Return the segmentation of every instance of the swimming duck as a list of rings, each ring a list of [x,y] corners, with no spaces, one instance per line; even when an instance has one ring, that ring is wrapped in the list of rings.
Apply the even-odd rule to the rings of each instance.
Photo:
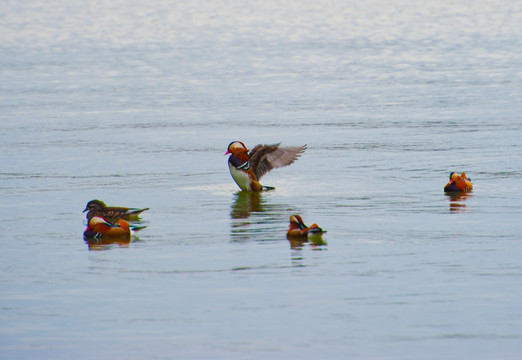
[[[444,190],[446,192],[468,192],[472,190],[473,186],[470,179],[468,179],[465,173],[460,174],[456,172],[451,172],[449,176],[449,182],[445,185]]]
[[[97,200],[92,200],[87,203],[86,208],[82,211],[84,212],[88,211],[86,215],[88,220],[96,216],[115,222],[120,219],[129,220],[137,220],[141,212],[151,209],[149,208],[142,208],[144,209],[121,207],[108,207],[103,201]]]
[[[287,232],[287,238],[304,238],[317,237],[321,237],[326,231],[322,229],[315,223],[308,228],[304,223],[300,215],[291,215],[290,218],[290,223],[289,228]]]
[[[279,147],[280,144],[268,145],[258,145],[249,151],[243,142],[238,141],[234,141],[229,144],[226,155],[230,154],[228,161],[229,170],[235,182],[242,190],[256,192],[276,189],[274,187],[264,186],[259,183],[259,179],[268,172],[273,169],[289,165],[293,163],[306,149],[306,145],[294,147]]]
[[[120,219],[118,221],[118,225],[113,224],[101,217],[95,216],[88,221],[88,225],[84,233],[84,240],[91,240],[103,241],[112,240],[130,240],[132,234],[146,227],[147,226],[141,226],[131,225],[126,220]]]

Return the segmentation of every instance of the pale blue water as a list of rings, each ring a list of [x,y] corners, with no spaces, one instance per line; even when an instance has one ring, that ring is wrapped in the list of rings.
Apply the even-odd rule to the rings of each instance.
[[[0,7],[0,359],[519,359],[522,354],[522,225],[522,160],[520,147],[522,131],[522,5],[514,1],[325,1],[293,1],[89,2],[55,0],[46,2],[5,0]],[[229,174],[224,153],[231,140],[241,140],[251,147],[259,143],[308,144],[308,150],[295,164],[268,174],[261,182],[277,189],[257,197],[240,194]],[[90,250],[83,240],[85,203],[97,197],[112,205],[152,208],[141,217],[146,228],[129,245]],[[296,213],[326,229],[326,245],[292,248],[285,236],[289,216]],[[472,195],[454,201],[442,192],[450,171],[466,171],[475,185]]]

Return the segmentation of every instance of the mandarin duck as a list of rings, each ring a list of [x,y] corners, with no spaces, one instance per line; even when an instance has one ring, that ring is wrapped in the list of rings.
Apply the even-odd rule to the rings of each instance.
[[[88,211],[86,217],[88,220],[96,216],[115,222],[120,219],[127,220],[137,220],[139,215],[144,211],[151,209],[149,208],[145,208],[141,209],[137,208],[117,207],[108,207],[103,201],[97,200],[92,200],[87,203],[86,208],[82,211],[84,212]]]
[[[304,223],[300,215],[291,215],[290,218],[290,223],[289,228],[287,232],[287,238],[302,238],[321,237],[326,231],[322,229],[315,223],[308,228]]]
[[[465,173],[459,174],[456,172],[451,172],[449,176],[449,182],[445,185],[444,190],[446,192],[468,192],[472,190],[473,186],[470,179],[468,179]]]
[[[276,189],[274,187],[266,186],[260,184],[259,179],[268,172],[273,169],[286,166],[291,164],[306,150],[306,145],[294,147],[279,147],[280,144],[268,145],[256,145],[250,152],[242,141],[234,141],[229,144],[226,155],[230,154],[228,161],[229,170],[235,182],[242,190],[256,192]]]
[[[125,220],[119,219],[117,225],[111,223],[101,217],[95,216],[88,221],[88,225],[84,233],[84,240],[91,240],[103,241],[114,240],[129,240],[134,233],[146,227],[146,226],[131,225]]]

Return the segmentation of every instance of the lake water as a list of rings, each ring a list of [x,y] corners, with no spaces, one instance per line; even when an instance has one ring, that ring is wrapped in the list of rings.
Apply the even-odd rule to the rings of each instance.
[[[517,1],[272,1],[13,1],[0,2],[0,359],[519,359],[522,355],[522,50],[522,4]],[[261,181],[277,190],[257,195],[240,194],[227,169],[226,147],[235,139],[252,147],[259,143],[308,144],[307,152],[294,164],[267,174]],[[83,240],[85,204],[96,197],[112,205],[152,208],[141,216],[146,226],[128,246],[89,247]],[[290,244],[285,235],[291,214],[301,214],[307,224],[315,222],[327,230],[326,245]],[[473,193],[455,200],[442,193],[450,171],[465,171],[475,184]]]

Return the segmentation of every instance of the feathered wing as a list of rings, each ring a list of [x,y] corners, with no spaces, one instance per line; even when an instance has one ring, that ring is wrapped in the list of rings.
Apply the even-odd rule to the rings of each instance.
[[[273,145],[257,145],[249,152],[250,163],[255,175],[259,179],[268,172],[273,169],[286,166],[291,164],[306,150],[306,145],[295,147],[279,147],[278,143]]]

